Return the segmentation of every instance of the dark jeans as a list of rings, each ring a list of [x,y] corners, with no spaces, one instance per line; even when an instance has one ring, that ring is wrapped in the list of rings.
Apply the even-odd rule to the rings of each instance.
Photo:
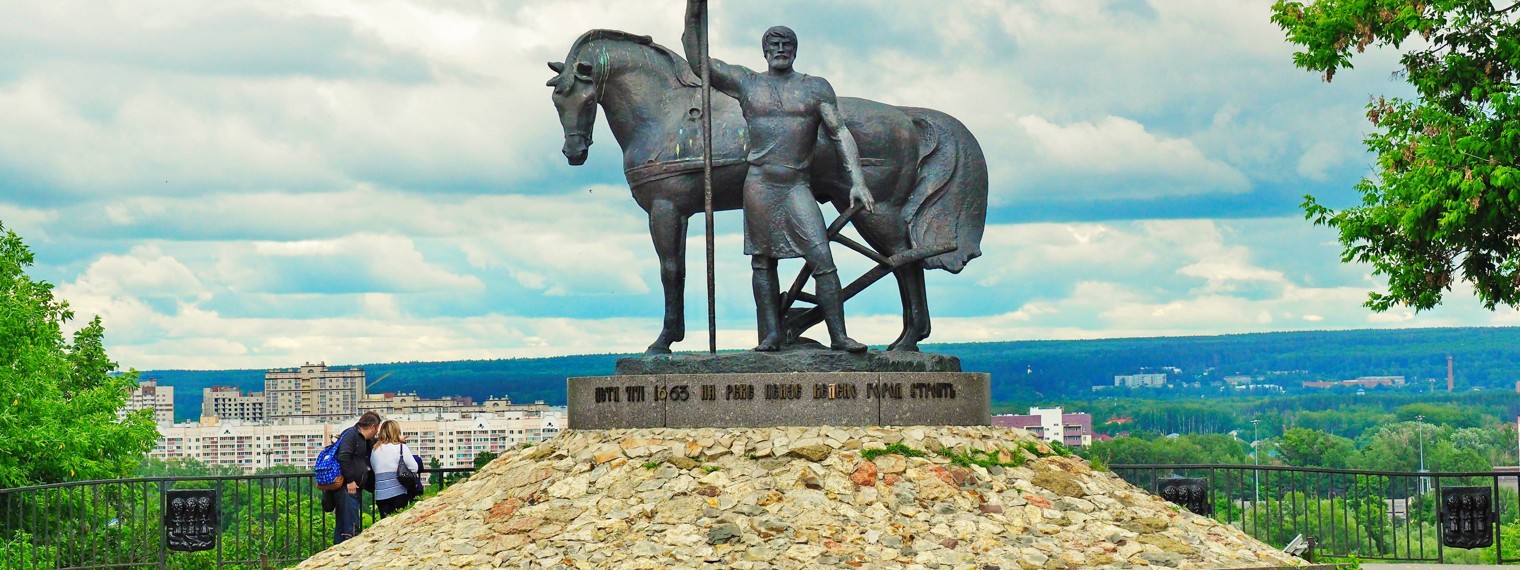
[[[375,501],[380,517],[386,517],[404,507],[410,502],[411,497],[408,493],[387,499],[380,499]]]
[[[338,544],[348,539],[358,535],[361,530],[360,505],[360,497],[359,493],[349,494],[346,489],[340,489],[337,493],[336,523],[334,530],[334,545]]]

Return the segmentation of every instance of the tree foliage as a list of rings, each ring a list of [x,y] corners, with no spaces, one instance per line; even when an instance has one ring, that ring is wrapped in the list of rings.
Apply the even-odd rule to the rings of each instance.
[[[65,301],[55,298],[51,284],[29,278],[25,272],[35,259],[18,235],[0,226],[0,488],[86,479],[123,477],[132,473],[143,455],[152,448],[158,432],[148,409],[119,420],[116,413],[124,406],[137,374],[112,374],[117,365],[108,358],[103,346],[104,329],[98,316],[66,340],[63,325],[74,316]]]
[[[1485,0],[1318,0],[1308,4],[1280,0],[1274,5],[1272,19],[1301,50],[1293,55],[1295,66],[1323,73],[1326,82],[1370,45],[1403,49],[1401,75],[1418,93],[1413,99],[1379,97],[1368,104],[1367,117],[1376,129],[1364,140],[1368,149],[1377,155],[1377,171],[1355,186],[1363,198],[1359,205],[1335,211],[1308,195],[1304,204],[1308,219],[1338,230],[1344,261],[1364,262],[1389,280],[1387,293],[1371,292],[1366,306],[1381,311],[1400,305],[1429,310],[1459,279],[1473,286],[1480,301],[1490,309],[1500,304],[1520,307],[1520,93],[1516,87],[1520,74],[1520,3]]]

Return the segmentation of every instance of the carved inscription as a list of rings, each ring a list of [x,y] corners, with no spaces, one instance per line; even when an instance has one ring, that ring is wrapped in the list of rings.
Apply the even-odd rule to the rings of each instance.
[[[783,400],[800,399],[803,392],[801,384],[766,384],[764,388],[765,400]]]
[[[650,400],[675,402],[696,401],[744,401],[757,399],[757,394],[764,400],[797,400],[809,397],[816,400],[885,399],[957,399],[955,384],[948,382],[926,383],[900,383],[878,382],[864,384],[864,395],[859,385],[851,383],[815,383],[808,386],[796,383],[741,384],[728,384],[720,391],[716,385],[708,384],[696,386],[679,385],[666,387],[626,386],[597,387],[594,391],[594,403],[641,403]]]
[[[753,400],[755,395],[754,385],[750,385],[730,384],[725,387],[725,400]]]
[[[838,384],[831,383],[827,384],[813,384],[813,399],[826,399],[830,400],[839,399],[856,399],[858,396],[858,388],[853,384]]]
[[[912,398],[919,399],[953,399],[956,397],[954,383],[942,382],[940,383],[915,383],[911,384],[910,393]]]
[[[619,397],[619,391],[618,387],[597,387],[595,390],[595,402],[599,404],[602,403],[617,402],[621,401]]]

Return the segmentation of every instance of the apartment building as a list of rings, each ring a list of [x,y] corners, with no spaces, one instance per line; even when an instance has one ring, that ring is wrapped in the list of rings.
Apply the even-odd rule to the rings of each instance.
[[[1061,407],[1049,408],[1031,407],[1029,415],[998,415],[991,417],[994,426],[1020,428],[1028,430],[1042,438],[1044,441],[1061,443],[1069,447],[1088,446],[1092,443],[1093,428],[1091,415],[1086,413],[1066,414]]]
[[[203,422],[159,425],[160,437],[150,456],[157,459],[191,458],[210,465],[237,467],[249,473],[268,466],[286,465],[308,467],[314,464],[316,456],[325,445],[357,421],[356,415],[340,421],[321,423],[257,424],[241,421],[223,421],[209,417]],[[466,417],[458,413],[393,416],[389,418],[398,420],[412,450],[429,463],[435,458],[445,467],[469,467],[478,453],[485,451],[495,453],[552,438],[562,430],[565,423],[565,408],[543,406],[535,410],[518,410]]]
[[[216,386],[203,389],[201,416],[206,417],[216,417],[223,421],[264,422],[267,418],[265,411],[266,401],[264,392],[244,393],[236,386]]]
[[[153,416],[156,423],[172,423],[174,419],[174,387],[166,385],[159,386],[156,379],[150,379],[138,383],[137,387],[132,390],[123,408],[118,411],[118,419],[124,418],[127,413],[145,409],[153,409]]]
[[[1114,386],[1118,387],[1139,388],[1150,388],[1165,387],[1167,380],[1167,375],[1163,373],[1150,373],[1148,374],[1118,375],[1114,376]]]
[[[267,421],[275,423],[337,423],[361,414],[359,405],[366,393],[365,372],[361,368],[330,369],[323,363],[315,364],[307,363],[300,367],[268,370],[265,375],[265,400],[264,411]]]

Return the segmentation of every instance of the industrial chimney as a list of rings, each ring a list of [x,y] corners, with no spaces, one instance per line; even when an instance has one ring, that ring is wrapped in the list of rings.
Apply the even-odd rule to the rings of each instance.
[[[1448,392],[1454,392],[1454,376],[1453,357],[1449,354],[1447,357],[1448,368],[1447,383]]]

